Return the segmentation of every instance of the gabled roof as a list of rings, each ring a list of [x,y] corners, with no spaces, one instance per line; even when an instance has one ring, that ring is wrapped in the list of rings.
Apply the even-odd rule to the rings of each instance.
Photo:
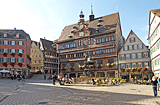
[[[148,48],[141,40],[135,33],[131,30],[125,41],[123,45],[118,53],[120,53],[123,48],[128,40],[129,40],[129,35],[130,37],[131,33],[134,33],[136,37],[140,40],[143,45],[148,49]]]
[[[55,52],[55,50],[56,50],[53,46],[54,43],[52,41],[40,38],[41,44],[42,42],[43,48],[44,50],[49,51]]]
[[[86,23],[88,25],[88,29],[91,31],[91,35],[94,34],[96,34],[96,30],[97,28],[99,29],[99,33],[103,33],[108,32],[112,30],[116,30],[117,26],[117,22],[119,18],[119,14],[118,12],[116,13],[104,16],[97,18],[96,18],[92,21],[86,20],[88,21],[83,22]],[[73,30],[73,26],[79,27],[78,23],[74,24],[67,26],[63,29],[58,41],[61,41],[69,39],[69,35],[71,35],[71,30]],[[97,23],[98,24],[102,25],[99,27],[97,27]],[[99,19],[103,21],[99,23],[98,21]],[[76,38],[74,35],[73,38]]]
[[[4,29],[0,29],[0,38],[4,38],[4,34],[6,33],[9,35],[6,37],[5,38],[21,39],[26,39],[28,37],[30,39],[29,33],[28,35],[25,31],[21,30],[13,29],[15,30]],[[16,34],[20,34],[20,37],[18,38],[16,38]]]
[[[160,9],[154,9],[156,10],[151,10],[151,12],[159,17],[160,17]]]
[[[32,39],[31,43],[35,43],[36,46],[40,48],[40,43],[36,41],[33,41]]]

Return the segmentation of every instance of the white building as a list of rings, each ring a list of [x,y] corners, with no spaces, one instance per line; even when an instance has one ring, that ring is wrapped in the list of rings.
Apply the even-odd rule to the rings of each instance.
[[[149,32],[148,37],[150,49],[151,61],[152,65],[152,69],[154,73],[155,76],[160,77],[160,9],[155,9],[157,10],[151,10],[149,14]]]

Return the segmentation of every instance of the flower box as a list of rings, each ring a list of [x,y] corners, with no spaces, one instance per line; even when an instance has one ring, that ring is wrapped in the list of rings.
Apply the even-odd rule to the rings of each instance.
[[[112,68],[114,65],[114,63],[111,63]]]
[[[137,68],[135,68],[136,73],[137,72]]]
[[[120,71],[124,72],[126,70],[123,69]]]
[[[127,68],[127,72],[131,71],[129,70],[131,69]]]
[[[8,64],[7,63],[7,62],[3,62],[3,64],[6,68]]]
[[[108,66],[106,67],[110,67],[110,63],[105,64]]]
[[[3,54],[4,56],[8,56],[6,55],[9,53],[5,52]]]
[[[21,53],[18,54],[21,58],[23,54]]]
[[[12,52],[11,54],[14,58],[15,55],[16,54]]]

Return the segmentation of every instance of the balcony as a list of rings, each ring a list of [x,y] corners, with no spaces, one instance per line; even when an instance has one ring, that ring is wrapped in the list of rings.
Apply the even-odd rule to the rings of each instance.
[[[8,52],[3,52],[3,55],[6,56],[8,55]]]

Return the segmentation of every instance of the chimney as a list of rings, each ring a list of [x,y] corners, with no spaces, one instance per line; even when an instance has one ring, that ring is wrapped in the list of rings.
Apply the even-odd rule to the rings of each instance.
[[[16,27],[14,29],[16,32]]]

